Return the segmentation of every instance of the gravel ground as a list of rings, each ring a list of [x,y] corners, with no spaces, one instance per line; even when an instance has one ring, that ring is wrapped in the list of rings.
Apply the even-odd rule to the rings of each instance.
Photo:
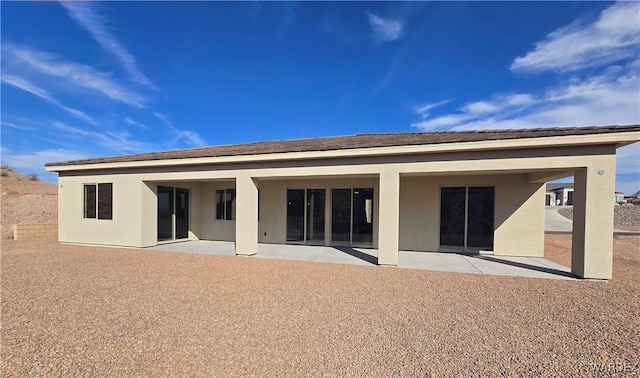
[[[2,376],[60,375],[87,376],[323,376],[521,375],[573,376],[598,375],[593,369],[612,362],[612,370],[633,369],[633,374],[640,375],[640,341],[640,237],[616,237],[613,280],[606,282],[522,278],[246,258],[173,253],[144,250],[61,245],[45,240],[3,240],[1,261],[2,299]],[[569,261],[570,235],[547,235],[547,258],[565,264]]]
[[[617,205],[614,208],[614,227],[619,229],[631,231],[640,231],[640,206],[632,205],[625,205],[621,206]],[[560,214],[569,219],[573,219],[573,207],[565,207],[558,210]]]

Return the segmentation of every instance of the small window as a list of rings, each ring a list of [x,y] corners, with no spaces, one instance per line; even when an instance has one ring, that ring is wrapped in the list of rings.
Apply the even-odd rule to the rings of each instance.
[[[234,218],[236,191],[235,189],[227,189],[223,190],[216,190],[216,220],[233,220]]]
[[[98,184],[84,184],[84,206],[83,217],[89,219],[112,219],[112,183],[102,183]]]

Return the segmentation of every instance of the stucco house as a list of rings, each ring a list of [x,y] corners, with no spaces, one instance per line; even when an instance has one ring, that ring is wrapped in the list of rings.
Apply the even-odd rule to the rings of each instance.
[[[547,195],[549,200],[545,200],[545,204],[548,206],[569,206],[573,205],[573,196],[574,192],[573,183],[548,183],[546,187],[547,189]]]
[[[549,183],[546,185],[545,204],[547,206],[573,206],[573,183]],[[616,191],[613,194],[613,203],[618,204],[624,202],[624,193]]]
[[[199,239],[235,241],[236,255],[251,255],[257,252],[259,243],[288,243],[376,247],[379,265],[398,265],[398,250],[483,252],[497,255],[544,256],[544,210],[545,182],[574,175],[574,231],[571,269],[577,276],[609,280],[612,272],[612,216],[611,194],[614,190],[616,148],[640,141],[640,125],[599,127],[513,130],[376,134],[253,143],[50,163],[45,168],[59,173],[59,242],[138,247],[146,247],[168,242]]]

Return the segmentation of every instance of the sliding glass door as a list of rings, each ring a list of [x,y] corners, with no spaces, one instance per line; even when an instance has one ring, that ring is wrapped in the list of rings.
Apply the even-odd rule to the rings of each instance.
[[[324,243],[325,217],[325,189],[289,189],[287,192],[287,233],[286,237],[288,242],[311,243],[315,244],[320,243]]]
[[[493,242],[495,203],[495,189],[491,187],[442,187],[441,191],[440,228],[440,246],[446,249],[449,248],[462,250],[493,249]]]
[[[373,241],[373,212],[374,208],[372,188],[338,188],[331,191],[331,239],[332,243],[348,245],[355,244],[371,245]],[[325,214],[327,201],[325,189],[287,189],[286,238],[287,242],[295,243],[324,244],[325,240]]]
[[[332,239],[332,243],[345,244],[371,244],[373,241],[373,188],[355,188],[353,189],[332,189],[331,207]]]
[[[162,186],[158,186],[157,193],[157,237],[158,241],[163,241],[188,238],[189,226],[189,190],[178,188]]]

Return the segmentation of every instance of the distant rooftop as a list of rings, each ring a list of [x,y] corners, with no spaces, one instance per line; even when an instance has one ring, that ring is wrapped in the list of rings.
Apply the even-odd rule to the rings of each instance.
[[[631,125],[627,126],[618,126],[520,129],[469,131],[418,132],[410,133],[361,134],[348,136],[271,141],[241,144],[217,146],[120,156],[74,160],[46,164],[46,166],[130,162],[177,159],[231,156],[254,155],[299,152],[341,150],[349,149],[438,144],[495,140],[502,140],[547,137],[588,135],[624,132],[640,131],[640,125]]]
[[[572,183],[547,183],[546,185],[546,189],[547,191],[551,191],[563,188],[571,188],[571,190],[574,186],[574,184]]]

